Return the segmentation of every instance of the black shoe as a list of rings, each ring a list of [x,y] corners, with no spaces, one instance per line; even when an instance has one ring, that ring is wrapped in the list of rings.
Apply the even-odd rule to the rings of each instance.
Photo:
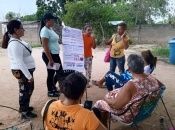
[[[29,106],[28,111],[33,111],[35,109],[31,106]],[[22,112],[21,108],[20,110],[19,108],[19,112]]]
[[[31,105],[28,109],[28,111],[33,111],[34,109]]]
[[[61,95],[58,93],[52,92],[48,92],[48,97],[59,97]]]
[[[37,116],[38,115],[30,111],[27,112],[22,112],[21,115],[22,120],[23,119],[27,119],[36,118]]]

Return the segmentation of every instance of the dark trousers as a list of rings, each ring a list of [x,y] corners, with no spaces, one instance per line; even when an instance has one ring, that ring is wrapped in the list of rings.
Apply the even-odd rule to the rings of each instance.
[[[12,70],[12,74],[18,79],[19,87],[19,102],[20,108],[19,108],[21,112],[27,112],[29,107],[30,99],[34,89],[34,81],[29,83],[28,80],[22,72],[21,70]],[[33,73],[35,69],[29,69],[30,74],[33,76]]]
[[[52,92],[57,90],[56,88],[56,84],[59,78],[62,77],[63,73],[63,70],[61,60],[59,54],[51,54],[52,58],[54,62],[55,63],[59,63],[60,65],[60,66],[59,70],[47,69],[47,87],[49,92]],[[42,58],[46,65],[47,66],[49,61],[45,53],[43,51],[42,55]]]

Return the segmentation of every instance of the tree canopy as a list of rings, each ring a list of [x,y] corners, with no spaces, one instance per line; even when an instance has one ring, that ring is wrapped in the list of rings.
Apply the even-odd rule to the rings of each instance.
[[[9,21],[13,19],[19,18],[20,16],[21,15],[14,12],[9,11],[5,16],[5,19]]]
[[[166,12],[167,0],[37,0],[36,3],[37,7],[37,11],[36,15],[38,19],[42,19],[41,18],[45,11],[46,12],[48,11],[54,13],[54,14],[59,16],[62,17],[68,12],[69,14],[70,10],[69,11],[70,7],[64,7],[68,5],[73,6],[73,5],[77,6],[77,4],[82,3],[91,3],[92,6],[95,3],[99,3],[103,5],[103,6],[108,5],[106,6],[110,5],[116,7],[114,13],[120,17],[125,17],[123,16],[131,17],[127,19],[134,19],[134,23],[136,24],[145,23],[152,23],[152,17],[156,16],[160,16],[165,15]],[[91,8],[94,12],[94,9],[89,7],[90,12],[92,11],[90,10]],[[78,8],[77,8],[73,10],[75,11],[80,9]],[[120,9],[122,11],[119,11],[119,7]],[[108,11],[108,10],[109,9],[105,10]],[[72,5],[69,4],[71,3]],[[122,12],[120,13],[117,12]],[[124,10],[123,8],[124,6]]]
[[[94,33],[95,33],[98,40],[98,41],[102,41],[104,37],[105,34],[110,35],[112,34],[107,32],[110,32],[111,28],[108,23],[108,21],[115,20],[117,20],[117,17],[114,12],[115,12],[115,8],[110,4],[102,4],[96,1],[84,0],[85,1],[80,1],[75,3],[73,2],[68,2],[65,6],[65,10],[67,10],[67,12],[63,17],[63,21],[64,21],[66,25],[73,27],[79,28],[83,28],[87,23],[92,25],[94,29]],[[105,29],[105,33],[104,31]]]
[[[50,12],[58,16],[62,16],[61,15],[64,9],[63,8],[66,1],[64,0],[37,0],[36,3],[37,6],[37,10],[36,15],[38,20],[40,20],[45,12]]]
[[[24,21],[33,21],[37,20],[36,14],[31,14],[33,15],[26,15],[21,17],[21,20]]]
[[[127,24],[131,25],[152,24],[153,22],[153,17],[158,16],[164,16],[166,13],[167,0],[38,0],[36,1],[37,7],[37,11],[36,15],[39,20],[43,16],[44,12],[49,11],[62,18],[66,25],[69,26],[79,28],[83,28],[83,26],[87,23],[92,24],[92,25],[94,29],[94,33],[96,34],[98,41],[102,41],[103,38],[106,37],[110,36],[113,30],[113,27],[108,24],[108,21],[115,21],[122,20],[127,22]]]

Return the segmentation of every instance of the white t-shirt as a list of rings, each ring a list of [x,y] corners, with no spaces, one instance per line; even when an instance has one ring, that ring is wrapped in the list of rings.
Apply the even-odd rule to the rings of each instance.
[[[152,73],[153,69],[151,69],[150,65],[146,65],[144,68],[144,73],[149,75],[150,74]]]
[[[32,47],[26,42],[22,40],[19,40],[14,38],[10,38],[10,39],[7,50],[8,52],[8,56],[10,60],[10,68],[16,70],[21,70],[23,74],[24,74],[27,79],[31,79],[32,77],[32,76],[29,71],[28,69],[32,69],[35,68],[35,63],[33,58],[29,51],[22,45],[24,45],[30,50],[32,51]]]

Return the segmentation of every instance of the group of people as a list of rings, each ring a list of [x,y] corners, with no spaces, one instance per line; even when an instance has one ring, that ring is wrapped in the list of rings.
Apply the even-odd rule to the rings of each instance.
[[[93,80],[93,84],[100,87],[101,88],[102,88],[104,83],[105,83],[106,88],[107,86],[108,91],[112,91],[114,87],[115,88],[119,88],[122,87],[125,83],[132,79],[132,74],[127,70],[123,72],[119,74],[118,74],[112,71],[108,71],[103,78],[98,81]],[[150,74],[152,73],[156,66],[157,58],[158,57],[154,57],[150,50],[146,50],[141,52],[141,55],[144,61],[144,73],[149,75]]]
[[[13,76],[18,79],[19,87],[19,111],[21,112],[22,118],[33,118],[37,117],[37,114],[33,112],[33,108],[30,104],[30,99],[34,89],[34,80],[33,73],[36,67],[34,59],[32,55],[32,48],[30,44],[25,41],[21,39],[24,35],[25,30],[22,24],[19,20],[10,20],[7,25],[7,32],[4,34],[2,42],[2,48],[7,48],[8,52],[8,56],[10,60],[10,66]],[[48,13],[44,14],[41,21],[41,25],[39,33],[40,40],[43,48],[42,57],[43,60],[46,65],[47,71],[47,86],[48,94],[47,92],[48,97],[59,97],[60,93],[57,88],[56,85],[59,79],[66,75],[66,73],[63,69],[60,57],[60,49],[59,42],[60,40],[58,35],[53,29],[54,23],[59,18],[52,14],[48,12]],[[84,54],[86,75],[88,83],[90,82],[92,66],[92,52],[91,48],[96,48],[95,39],[91,34],[92,32],[92,28],[89,24],[84,27],[83,31],[84,47]]]
[[[111,46],[110,57],[110,71],[99,81],[94,81],[94,85],[100,86],[105,82],[109,92],[105,96],[104,100],[100,100],[95,103],[93,107],[93,111],[84,108],[79,104],[86,88],[90,85],[91,77],[93,55],[91,50],[96,48],[95,38],[92,34],[92,26],[88,24],[84,28],[83,32],[84,46],[84,56],[86,76],[78,72],[74,72],[66,77],[59,86],[61,91],[64,95],[65,99],[55,101],[48,107],[47,115],[44,120],[44,126],[49,130],[63,129],[82,130],[106,130],[106,123],[103,116],[99,114],[101,111],[112,112],[122,111],[132,100],[149,92],[158,89],[160,86],[160,82],[149,74],[155,69],[157,59],[152,54],[149,50],[142,52],[142,56],[135,54],[129,55],[127,60],[128,70],[125,72],[125,57],[124,50],[129,47],[129,38],[126,32],[127,27],[126,23],[119,24],[116,32],[106,44]],[[17,20],[11,20],[7,25],[7,31],[4,35],[2,43],[2,47],[7,49],[11,65],[10,67],[13,75],[18,79],[19,85],[19,109],[23,118],[34,118],[38,115],[32,111],[34,108],[30,105],[30,100],[34,87],[34,82],[33,73],[35,69],[35,64],[34,59],[31,54],[32,50],[31,45],[20,38],[23,36],[25,31],[21,22]],[[59,54],[60,48],[58,43],[59,37],[52,28],[56,19],[59,19],[50,13],[46,13],[41,21],[41,27],[39,35],[43,48],[42,57],[47,69],[47,87],[48,91],[47,95],[50,97],[58,97],[60,93],[57,89],[56,85],[59,77],[61,77],[64,73],[64,72]],[[132,120],[130,114],[126,113],[127,114],[117,118],[125,122],[130,123]],[[120,74],[116,74],[115,71],[117,65],[119,70]],[[135,116],[138,112],[138,108],[134,110]],[[45,112],[45,106],[42,110],[42,114]],[[55,65],[57,69],[51,69]],[[122,83],[118,82],[122,79]]]

